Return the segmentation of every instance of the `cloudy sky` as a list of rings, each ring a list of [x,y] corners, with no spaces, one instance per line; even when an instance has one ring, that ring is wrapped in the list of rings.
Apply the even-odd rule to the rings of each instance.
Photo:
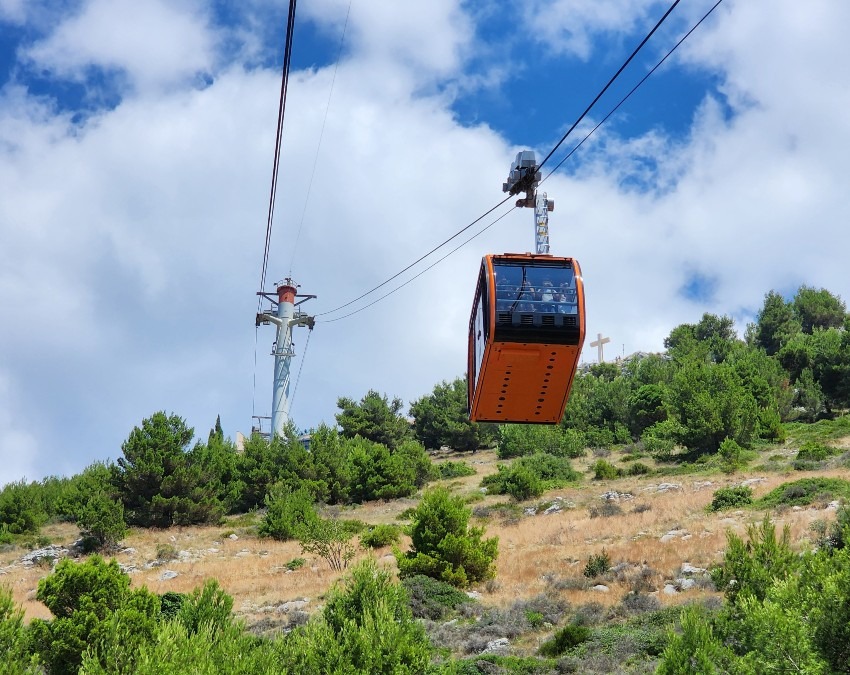
[[[271,408],[272,328],[254,326],[263,254],[287,7],[281,0],[0,0],[0,482],[76,473],[94,460],[115,459],[131,428],[158,409],[179,414],[204,438],[219,413],[227,435],[250,431],[252,414],[267,415]],[[332,311],[383,281],[498,203],[510,163],[520,148],[545,157],[670,4],[644,0],[436,0],[414,3],[385,0],[301,0],[296,18],[279,183],[266,290],[290,273],[305,292],[319,296],[303,306],[320,317],[308,343],[306,328],[296,331],[294,420],[302,429],[333,420],[338,396],[362,397],[370,387],[410,402],[464,372],[468,316],[479,260],[484,253],[533,250],[531,211],[515,209],[437,266],[375,306],[334,322],[366,301]],[[850,152],[849,3],[830,0],[751,2],[725,0],[666,63],[542,187],[557,204],[550,221],[552,252],[580,260],[586,285],[588,334],[611,336],[607,356],[660,349],[671,328],[710,312],[733,315],[741,334],[771,288],[790,295],[803,283],[850,297],[850,275],[847,271]],[[715,0],[685,0],[549,163],[552,168],[707,11]],[[503,208],[467,232],[474,235],[505,212]]]

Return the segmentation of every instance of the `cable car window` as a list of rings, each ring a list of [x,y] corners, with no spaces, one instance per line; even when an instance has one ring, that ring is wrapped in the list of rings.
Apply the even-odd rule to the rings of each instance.
[[[532,264],[511,264],[494,262],[496,281],[496,312],[512,312],[576,314],[578,310],[575,276],[572,266],[543,266],[538,261]]]
[[[484,314],[484,310],[482,296],[477,297],[473,327],[474,333],[474,365],[473,381],[476,387],[481,370],[481,366],[484,354],[486,342]]]

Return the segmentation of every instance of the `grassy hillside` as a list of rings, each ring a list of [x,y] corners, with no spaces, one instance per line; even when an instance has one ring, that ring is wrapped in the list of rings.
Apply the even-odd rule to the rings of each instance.
[[[788,525],[795,548],[812,547],[813,522],[834,519],[834,504],[844,489],[816,491],[802,507],[782,502],[780,486],[805,478],[842,479],[825,485],[847,486],[849,436],[839,436],[831,427],[815,437],[792,428],[789,442],[752,451],[746,468],[734,474],[724,473],[710,462],[688,466],[688,473],[637,454],[633,446],[588,455],[573,462],[583,480],[524,503],[483,493],[479,483],[502,463],[491,450],[461,455],[446,453],[435,456],[435,462],[463,459],[475,469],[475,475],[440,481],[472,506],[475,522],[500,539],[496,579],[470,588],[471,603],[437,621],[425,621],[433,643],[459,659],[486,651],[494,639],[507,638],[508,644],[492,647],[493,653],[532,658],[558,628],[578,618],[591,629],[590,638],[560,659],[582,664],[578,672],[650,672],[677,613],[665,610],[689,603],[720,604],[721,597],[704,571],[721,561],[729,530],[743,536],[748,525],[768,514],[781,526]],[[136,586],[146,586],[155,593],[187,592],[214,577],[234,600],[234,611],[255,634],[270,634],[304,622],[323,605],[323,596],[339,577],[321,558],[303,554],[298,543],[259,538],[256,533],[261,512],[226,518],[222,525],[130,530],[115,556]],[[29,619],[51,615],[34,597],[38,581],[51,572],[49,561],[22,563],[27,547],[7,544],[0,549],[0,584],[9,586]],[[404,523],[404,513],[417,503],[416,497],[349,507],[327,507],[338,516],[370,523]],[[752,489],[754,506],[711,513],[708,508],[717,489],[745,484]],[[829,443],[837,452],[811,472],[792,469],[800,443],[813,440]],[[644,464],[650,473],[608,480],[593,480],[599,458],[625,470],[637,460]],[[70,544],[79,533],[72,524],[53,524],[42,528],[42,543]],[[357,558],[375,555],[382,566],[396,567],[390,547],[371,552],[360,549]],[[555,661],[540,660],[540,672],[550,672]],[[759,499],[771,494],[770,507],[759,507]],[[521,667],[502,659],[503,668]]]

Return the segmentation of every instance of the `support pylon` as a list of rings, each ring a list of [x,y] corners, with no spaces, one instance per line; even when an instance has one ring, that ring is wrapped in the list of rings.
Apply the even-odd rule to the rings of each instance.
[[[256,325],[274,324],[277,328],[275,341],[272,354],[275,358],[273,389],[273,400],[270,433],[282,436],[289,419],[290,395],[289,397],[291,361],[294,355],[292,335],[292,329],[296,326],[308,326],[311,331],[315,323],[314,317],[297,310],[297,306],[309,299],[315,298],[315,295],[301,295],[297,293],[298,286],[288,276],[284,281],[279,283],[274,294],[261,291],[257,294],[269,300],[273,306],[270,311],[257,314]]]

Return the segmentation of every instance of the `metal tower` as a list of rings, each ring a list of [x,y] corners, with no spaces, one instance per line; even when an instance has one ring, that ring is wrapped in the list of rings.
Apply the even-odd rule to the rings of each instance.
[[[269,300],[272,306],[267,312],[258,313],[256,317],[256,326],[274,324],[277,328],[276,339],[271,354],[275,357],[273,391],[273,401],[270,433],[282,436],[284,428],[289,420],[289,408],[290,366],[294,354],[292,336],[292,328],[296,326],[307,326],[311,331],[315,323],[315,318],[295,309],[302,303],[318,296],[312,295],[302,295],[297,293],[298,285],[288,276],[283,282],[278,283],[274,294],[262,290],[257,294]]]
[[[542,177],[537,165],[534,151],[521,151],[517,155],[510,172],[507,182],[503,183],[503,191],[513,195],[525,192],[525,198],[517,200],[516,207],[529,207],[534,209],[536,254],[550,254],[548,224],[548,213],[554,210],[554,200],[549,200],[545,192],[538,195],[536,189]]]

